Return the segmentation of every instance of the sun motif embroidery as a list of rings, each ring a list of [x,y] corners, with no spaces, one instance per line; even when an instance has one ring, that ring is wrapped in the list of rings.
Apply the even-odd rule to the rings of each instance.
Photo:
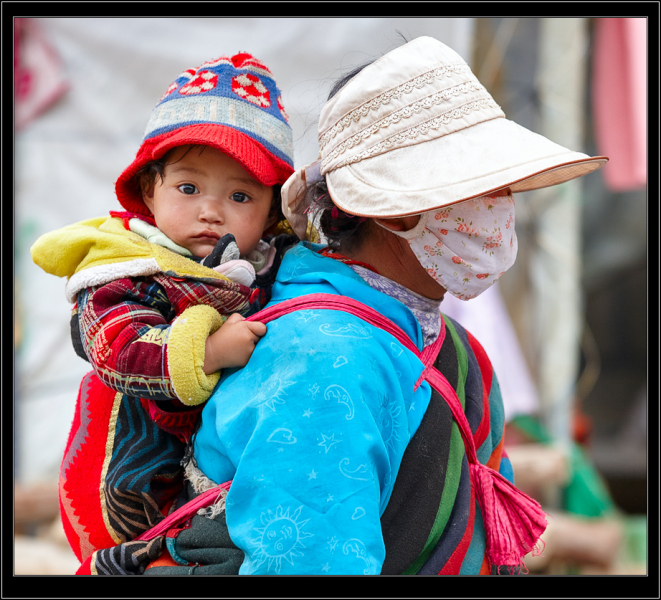
[[[256,568],[267,561],[267,571],[274,570],[279,575],[283,559],[293,566],[295,557],[304,556],[300,549],[306,547],[302,540],[314,535],[303,530],[309,519],[299,520],[303,505],[299,506],[290,516],[289,506],[286,511],[278,505],[274,512],[269,509],[267,513],[261,513],[261,522],[263,527],[253,529],[259,536],[250,541],[256,549],[253,556]]]
[[[264,403],[269,408],[275,412],[275,404],[285,404],[284,397],[288,395],[285,390],[296,383],[295,381],[291,381],[284,379],[273,380],[264,385],[255,399],[258,404]]]

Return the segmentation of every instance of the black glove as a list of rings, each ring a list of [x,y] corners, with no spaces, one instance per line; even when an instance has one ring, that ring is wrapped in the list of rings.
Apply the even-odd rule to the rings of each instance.
[[[228,261],[238,259],[240,254],[234,235],[229,233],[219,239],[212,252],[202,260],[200,264],[209,268],[213,268]]]

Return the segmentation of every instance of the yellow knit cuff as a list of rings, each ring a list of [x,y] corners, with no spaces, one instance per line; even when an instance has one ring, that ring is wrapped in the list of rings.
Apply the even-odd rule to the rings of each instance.
[[[218,329],[226,319],[210,306],[204,305],[196,305],[185,310],[172,324],[168,341],[168,364],[171,381],[175,392],[182,403],[191,406],[200,404],[209,398],[220,377],[220,371],[207,375],[203,371],[205,355],[205,346],[207,338]]]

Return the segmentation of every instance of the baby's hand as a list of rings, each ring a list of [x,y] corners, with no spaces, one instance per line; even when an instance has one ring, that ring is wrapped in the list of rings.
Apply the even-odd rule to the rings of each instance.
[[[266,334],[267,328],[265,324],[258,322],[246,321],[244,317],[237,313],[233,313],[219,329],[207,338],[205,350],[205,358],[203,369],[207,375],[217,371],[222,368],[241,367],[246,365],[259,339]]]

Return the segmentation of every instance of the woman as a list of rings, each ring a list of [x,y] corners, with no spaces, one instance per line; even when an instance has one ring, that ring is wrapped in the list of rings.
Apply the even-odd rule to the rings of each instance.
[[[302,308],[273,320],[245,368],[225,374],[203,412],[188,473],[191,496],[231,479],[225,503],[168,534],[170,557],[152,564],[145,574],[185,573],[206,574],[474,574],[491,572],[482,513],[462,436],[445,399],[422,378],[424,366],[416,354],[387,332],[345,311]],[[338,82],[322,111],[319,128],[320,161],[295,173],[283,189],[283,208],[296,232],[304,237],[309,211],[315,213],[329,246],[300,243],[284,256],[270,304],[319,293],[352,298],[377,311],[400,328],[419,350],[441,347],[435,364],[457,393],[471,430],[479,461],[513,480],[511,465],[503,453],[503,410],[497,380],[479,343],[457,323],[440,315],[440,305],[446,291],[464,300],[474,297],[492,284],[513,263],[516,253],[513,193],[557,184],[598,169],[608,159],[572,152],[509,121],[458,54],[434,39],[423,37],[407,43]]]

